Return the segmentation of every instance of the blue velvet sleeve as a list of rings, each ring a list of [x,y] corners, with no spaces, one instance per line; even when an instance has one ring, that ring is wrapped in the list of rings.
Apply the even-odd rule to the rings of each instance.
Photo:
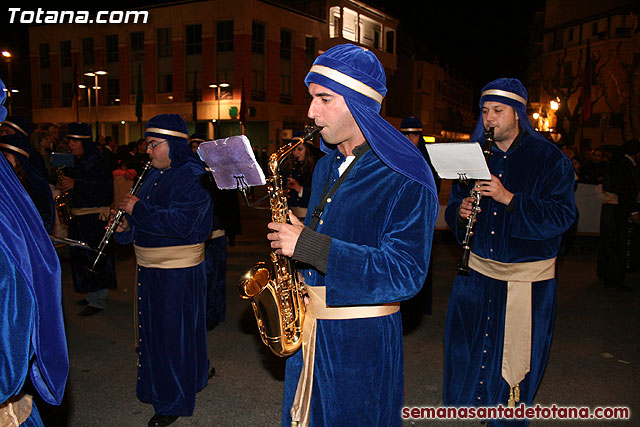
[[[186,179],[180,181],[180,185],[170,185],[167,205],[147,203],[143,198],[135,204],[131,217],[133,224],[138,232],[160,237],[183,238],[190,236],[195,232],[199,232],[202,224],[209,224],[204,228],[206,236],[210,233],[213,213],[213,207],[210,195],[198,179]],[[193,217],[197,214],[197,218]]]
[[[0,402],[4,402],[9,398],[17,394],[23,386],[32,352],[30,344],[32,332],[34,327],[35,307],[34,299],[25,280],[18,272],[9,260],[4,250],[0,247],[0,337],[3,355],[0,359]]]
[[[573,167],[568,158],[564,157],[555,162],[548,162],[549,167],[541,172],[542,180],[535,185],[539,188],[533,189],[533,194],[515,193],[512,203],[514,208],[512,212],[511,229],[510,235],[515,238],[531,240],[545,240],[559,235],[566,231],[574,221],[576,217],[574,195],[574,176]]]
[[[408,299],[419,291],[424,282],[428,267],[436,215],[438,207],[436,198],[427,188],[407,179],[403,185],[395,190],[395,198],[387,204],[386,212],[361,212],[367,215],[384,216],[383,224],[380,230],[377,245],[352,243],[332,237],[329,260],[325,282],[327,289],[327,303],[331,305],[355,305],[388,303]],[[358,227],[359,218],[345,219],[345,227]],[[362,233],[375,233],[372,229],[361,229]]]

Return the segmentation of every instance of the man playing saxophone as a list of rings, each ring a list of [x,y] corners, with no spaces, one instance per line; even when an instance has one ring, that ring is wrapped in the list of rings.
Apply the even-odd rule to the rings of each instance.
[[[416,147],[378,114],[386,90],[384,69],[373,53],[361,47],[348,44],[333,47],[317,58],[305,79],[312,100],[307,114],[321,129],[323,150],[328,154],[318,161],[314,170],[309,207],[304,225],[290,212],[290,224],[270,222],[268,238],[276,252],[308,264],[309,268],[301,270],[309,300],[305,315],[302,350],[287,359],[282,419],[282,426],[331,425],[400,426],[404,379],[402,331],[399,303],[418,293],[426,277],[438,204],[434,180],[426,162]]]
[[[113,197],[113,177],[111,171],[91,138],[91,129],[86,123],[69,123],[66,137],[75,160],[75,166],[69,172],[70,176],[65,176],[60,180],[59,189],[70,194],[72,219],[69,225],[69,238],[86,243],[92,247],[97,247],[102,238],[109,215],[109,210]],[[115,259],[112,246],[107,249],[104,263],[98,272],[90,271],[96,254],[83,248],[70,246],[74,291],[81,293],[87,293],[87,297],[82,299],[77,303],[86,307],[78,315],[85,316],[95,315],[105,309],[109,289],[117,288],[115,270]]]
[[[573,167],[560,150],[533,129],[526,112],[527,91],[518,79],[502,78],[489,83],[482,90],[480,101],[481,115],[471,140],[484,143],[486,130],[494,127],[494,142],[488,164],[492,179],[474,183],[482,196],[469,258],[470,275],[457,275],[450,295],[445,328],[445,365],[443,397],[445,405],[456,406],[480,405],[485,406],[531,404],[545,367],[552,337],[556,299],[555,261],[563,232],[573,223],[575,216]],[[445,217],[458,240],[462,241],[473,198],[467,186],[453,185]],[[492,420],[491,425],[500,425],[503,420]]]
[[[211,197],[203,184],[204,166],[189,146],[186,122],[177,114],[162,114],[154,117],[147,123],[145,132],[146,148],[153,166],[147,174],[137,195],[126,194],[117,207],[127,212],[116,231],[116,241],[122,244],[133,243],[136,255],[137,293],[136,300],[138,361],[137,396],[140,401],[154,405],[155,414],[149,421],[148,426],[165,426],[171,424],[180,416],[192,416],[195,405],[195,395],[207,385],[209,370],[206,330],[206,292],[204,243],[211,232],[213,214]]]

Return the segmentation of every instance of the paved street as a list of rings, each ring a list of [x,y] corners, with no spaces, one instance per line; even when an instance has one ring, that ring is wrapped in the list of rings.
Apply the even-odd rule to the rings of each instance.
[[[639,315],[640,274],[635,273],[627,277],[626,284],[633,288],[632,292],[605,290],[597,280],[595,272],[596,238],[583,236],[559,262],[559,295],[555,333],[548,366],[536,399],[536,403],[595,407],[608,405],[632,407],[632,412],[640,409],[639,379],[640,349],[638,337]],[[64,302],[71,367],[65,400],[61,407],[40,406],[47,426],[145,426],[154,409],[138,401],[135,394],[136,366],[133,332],[134,259],[130,247],[118,247],[118,289],[112,292],[105,311],[89,318],[76,316],[81,308],[75,304],[81,296],[73,292],[67,248],[60,251],[63,269]],[[270,211],[242,208],[243,232],[228,253],[227,320],[208,334],[209,356],[218,373],[198,395],[194,417],[178,419],[175,426],[279,426],[280,418],[284,360],[276,357],[260,342],[249,304],[236,296],[235,286],[238,279],[253,263],[265,259],[269,249],[265,236]],[[459,253],[447,231],[436,233],[433,252],[435,271],[433,315],[425,315],[420,324],[405,331],[405,406],[440,406],[443,363],[442,335],[448,295]],[[591,422],[590,426],[640,425],[633,417],[631,421]],[[405,421],[405,425],[430,425],[436,422]],[[532,423],[532,425],[557,425],[557,421]],[[584,421],[573,421],[571,425],[586,425]],[[450,422],[441,422],[437,425],[457,425]]]

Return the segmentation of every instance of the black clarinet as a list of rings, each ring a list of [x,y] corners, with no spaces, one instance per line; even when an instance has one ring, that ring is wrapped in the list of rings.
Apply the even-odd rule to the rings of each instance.
[[[456,270],[463,275],[469,275],[469,261],[471,240],[474,233],[473,229],[480,206],[481,192],[476,190],[474,185],[471,191],[471,195],[474,199],[472,205],[471,215],[468,217],[464,239],[462,243],[462,248],[463,250],[459,264],[456,266]],[[487,166],[491,151],[492,145],[494,141],[494,128],[490,127],[485,133],[485,144],[483,152]]]
[[[120,209],[115,215],[113,220],[107,228],[105,233],[97,249],[98,254],[97,254],[92,266],[89,270],[96,273],[96,267],[100,259],[105,254],[105,250],[122,219],[125,213],[124,209]],[[145,165],[140,175],[128,194],[132,195],[136,195],[142,185],[144,179],[146,174],[152,167],[152,162],[150,159]]]

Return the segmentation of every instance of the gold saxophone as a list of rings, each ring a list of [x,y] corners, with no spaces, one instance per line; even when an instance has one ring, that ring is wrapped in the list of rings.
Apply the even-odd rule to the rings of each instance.
[[[250,299],[254,312],[262,340],[275,355],[283,357],[293,354],[300,348],[302,341],[302,328],[305,312],[303,284],[299,281],[296,269],[291,259],[272,251],[268,262],[258,262],[242,277],[238,286],[238,293],[244,299]],[[278,173],[280,163],[298,145],[316,136],[322,128],[312,125],[305,128],[303,136],[295,139],[271,155],[268,162],[269,176],[267,183],[273,222],[286,223],[288,218],[288,208],[285,191],[282,186],[282,178]]]
[[[73,216],[71,212],[71,206],[70,191],[61,191],[54,199],[55,205],[58,215],[59,219],[61,223],[68,226],[72,220]],[[57,182],[58,189],[62,184],[62,180],[64,177],[64,172],[63,168],[56,168]]]

